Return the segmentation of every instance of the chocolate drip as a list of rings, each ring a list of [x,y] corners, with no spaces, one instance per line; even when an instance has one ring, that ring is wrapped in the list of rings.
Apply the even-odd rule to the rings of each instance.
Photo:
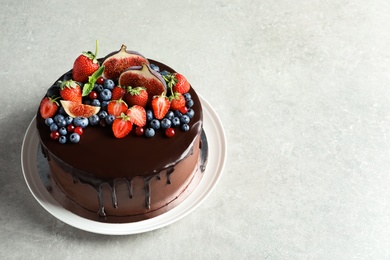
[[[104,184],[101,184],[98,189],[97,191],[99,207],[98,213],[99,217],[106,217],[106,214],[104,210],[103,200],[103,196],[102,185]]]
[[[132,199],[133,197],[133,191],[132,178],[131,180],[125,179],[126,182],[128,187],[129,193],[129,198]]]
[[[152,176],[148,176],[150,177],[146,177],[144,178],[145,188],[145,207],[148,209],[150,209],[150,181],[152,178]]]
[[[174,171],[174,167],[169,167],[171,168],[168,168],[166,172],[167,178],[167,184],[171,184],[171,180],[170,177],[171,175]]]

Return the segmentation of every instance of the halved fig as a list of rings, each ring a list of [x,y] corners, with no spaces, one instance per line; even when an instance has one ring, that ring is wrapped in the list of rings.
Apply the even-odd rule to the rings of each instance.
[[[130,51],[126,50],[126,45],[122,45],[121,49],[117,52],[112,53],[107,55],[102,65],[105,69],[103,75],[106,78],[116,80],[120,75],[124,71],[130,67],[135,66],[140,66],[145,63],[149,64],[148,60],[144,56],[139,53],[134,51]]]
[[[150,65],[144,64],[140,66],[131,67],[122,73],[119,78],[119,85],[123,87],[128,87],[130,86],[134,88],[137,87],[145,87],[148,93],[149,99],[153,98],[153,96],[157,95],[161,95],[162,93],[166,93],[167,89],[166,83],[159,73],[150,68]]]
[[[68,115],[74,118],[79,116],[89,118],[89,117],[98,113],[101,107],[88,105],[72,101],[62,100],[60,100],[61,104]]]

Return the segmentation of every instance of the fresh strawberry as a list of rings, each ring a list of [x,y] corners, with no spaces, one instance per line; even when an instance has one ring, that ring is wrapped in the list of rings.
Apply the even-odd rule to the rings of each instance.
[[[107,111],[108,113],[113,115],[116,117],[121,115],[121,113],[125,113],[127,111],[128,107],[126,103],[120,98],[119,100],[114,100],[110,101],[107,107]]]
[[[177,92],[182,94],[187,93],[190,89],[190,85],[186,78],[181,74],[177,73],[172,73],[174,74],[170,74],[163,76],[164,80],[166,81],[168,86],[172,91],[173,92]]]
[[[88,77],[92,75],[99,67],[98,60],[97,62],[98,41],[96,41],[96,46],[95,53],[89,52],[91,51],[85,52],[84,52],[80,55],[77,58],[74,63],[73,68],[72,74],[75,81],[78,81],[84,83],[88,81]]]
[[[60,95],[63,99],[80,103],[82,102],[82,92],[81,88],[76,81],[70,80],[62,82],[62,83],[60,87]]]
[[[57,101],[58,97],[54,99],[49,97],[45,97],[41,100],[40,107],[40,113],[42,117],[42,118],[46,119],[47,118],[53,117],[56,113],[58,109],[59,105]]]
[[[120,86],[115,86],[112,91],[112,98],[110,99],[115,100],[120,100],[118,99],[123,98],[126,92],[126,90]]]
[[[146,107],[148,100],[148,94],[145,88],[141,87],[131,88],[133,87],[128,87],[124,98],[126,102],[127,102],[129,106],[136,105],[138,105],[142,107]]]
[[[171,104],[171,109],[174,110],[179,110],[183,107],[185,107],[186,103],[184,96],[178,92],[176,92],[172,95],[170,96]]]
[[[141,106],[137,105],[135,105],[133,106],[127,110],[126,114],[130,119],[131,122],[135,125],[142,127],[146,125],[146,113],[145,109]]]
[[[119,117],[115,119],[112,125],[112,129],[113,133],[116,138],[122,138],[128,135],[131,131],[133,126],[130,120],[130,118],[123,113],[119,116]]]
[[[166,97],[165,93],[162,93],[162,94],[158,96],[154,96],[152,100],[152,107],[154,115],[157,119],[161,119],[164,118],[170,107],[170,102],[168,98],[169,97]]]

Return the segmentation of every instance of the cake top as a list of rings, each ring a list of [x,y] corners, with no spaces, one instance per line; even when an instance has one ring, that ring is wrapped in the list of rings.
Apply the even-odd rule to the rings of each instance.
[[[106,128],[110,127],[112,131],[112,136],[116,138],[124,138],[133,130],[137,136],[154,137],[157,132],[164,132],[166,137],[174,137],[177,131],[189,131],[189,124],[195,113],[193,108],[194,102],[189,91],[191,86],[182,74],[162,69],[157,64],[150,61],[138,52],[127,50],[126,46],[122,45],[119,51],[113,52],[102,59],[97,59],[98,45],[96,40],[96,49],[94,53],[90,51],[81,53],[75,60],[72,69],[50,87],[40,104],[39,113],[50,130],[50,138],[62,144],[76,143],[80,142],[85,128],[93,126]]]
[[[198,96],[185,77],[168,66],[152,59],[148,59],[136,52],[127,50],[123,44],[120,50],[112,53],[103,58],[96,59],[96,53],[87,52],[82,54],[75,60],[73,69],[65,73],[49,88],[42,100],[36,119],[37,127],[43,150],[49,160],[55,160],[64,167],[70,167],[86,174],[102,178],[129,178],[133,176],[150,176],[173,166],[192,152],[192,148],[202,129],[203,124],[202,107]]]

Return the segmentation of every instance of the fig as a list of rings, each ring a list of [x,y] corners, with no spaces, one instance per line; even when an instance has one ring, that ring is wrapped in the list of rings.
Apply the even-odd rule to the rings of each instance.
[[[88,105],[72,101],[64,100],[60,100],[61,104],[68,115],[74,118],[78,117],[82,117],[89,118],[89,117],[98,113],[101,107]]]
[[[135,66],[140,66],[144,63],[149,64],[148,60],[144,56],[137,52],[133,51],[128,51],[126,45],[123,44],[120,50],[116,52],[109,54],[105,59],[102,65],[105,69],[103,74],[104,78],[116,80],[120,75],[124,71],[130,67]]]
[[[129,68],[122,73],[119,78],[119,85],[123,87],[128,87],[130,86],[134,88],[137,87],[143,87],[147,90],[149,98],[150,99],[157,95],[161,95],[162,93],[166,93],[167,87],[166,83],[159,73],[151,69],[149,65],[144,63],[142,66],[134,66]]]

